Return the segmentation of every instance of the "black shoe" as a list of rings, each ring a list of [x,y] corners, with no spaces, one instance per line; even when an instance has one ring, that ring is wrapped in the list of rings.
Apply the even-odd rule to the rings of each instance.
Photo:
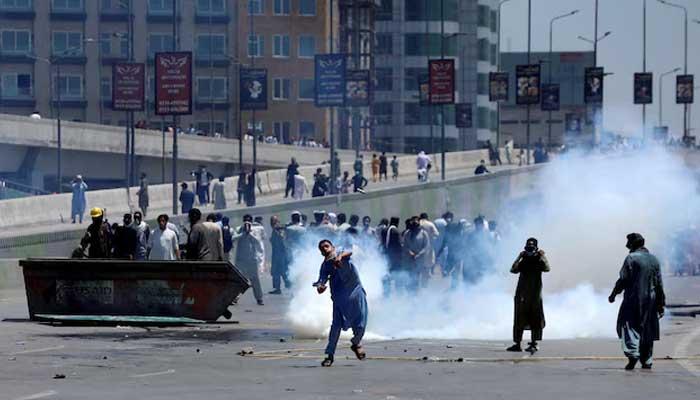
[[[331,367],[334,361],[334,356],[332,355],[327,355],[325,359],[322,361],[321,366],[326,367]]]
[[[637,363],[638,359],[636,358],[628,358],[629,360],[628,364],[625,366],[625,370],[633,370],[635,367]]]
[[[257,304],[260,306],[263,306],[264,304],[263,300],[257,300]]]
[[[642,364],[641,368],[647,370],[651,370],[652,368],[652,364]]]
[[[539,350],[536,342],[530,342],[528,347],[524,350],[527,352],[528,352],[532,355],[535,353]]]
[[[280,289],[276,289],[267,293],[270,293],[268,294],[274,295],[278,295],[282,294],[281,290]]]
[[[222,315],[224,318],[228,320],[232,318],[232,314],[229,310],[225,310]]]
[[[521,349],[520,343],[515,343],[515,344],[507,348],[506,351],[513,352],[522,352],[522,347]]]

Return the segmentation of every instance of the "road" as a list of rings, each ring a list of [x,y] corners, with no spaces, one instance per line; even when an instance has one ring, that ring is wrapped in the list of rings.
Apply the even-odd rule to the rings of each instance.
[[[158,328],[73,326],[51,326],[28,322],[23,291],[16,289],[0,291],[0,327],[3,333],[0,337],[0,398],[5,399],[207,399],[374,399],[387,400],[410,399],[617,399],[662,398],[666,400],[699,398],[700,388],[700,322],[692,318],[668,317],[663,329],[663,339],[655,346],[656,360],[653,371],[624,371],[619,342],[610,339],[545,340],[539,353],[533,357],[505,352],[506,341],[404,339],[369,342],[365,345],[370,359],[361,362],[352,358],[345,339],[332,369],[319,367],[325,341],[294,338],[283,316],[289,300],[288,296],[267,296],[265,307],[254,305],[251,294],[246,293],[237,306],[230,308],[239,323],[224,322],[197,326]],[[671,302],[697,301],[700,278],[668,278],[667,284]],[[685,361],[662,360],[667,355],[693,358]],[[236,353],[249,347],[254,353],[242,357]],[[270,282],[266,280],[263,287],[269,290]],[[53,379],[57,375],[65,375],[65,379]]]

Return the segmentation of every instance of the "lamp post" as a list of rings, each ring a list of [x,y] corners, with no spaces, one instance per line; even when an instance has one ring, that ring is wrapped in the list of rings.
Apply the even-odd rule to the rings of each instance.
[[[248,65],[241,62],[239,58],[230,56],[228,56],[229,61],[231,61],[235,68],[234,76],[231,78],[233,87],[237,88],[234,92],[234,102],[239,105],[236,108],[236,118],[238,133],[239,133],[238,138],[239,143],[238,148],[238,173],[243,172],[243,137],[241,121],[241,114],[239,100],[240,102],[240,92],[239,94],[240,86],[240,73],[241,67],[247,67]]]
[[[577,9],[565,14],[560,15],[555,17],[550,20],[549,41],[549,50],[548,83],[551,84],[552,82],[553,62],[552,58],[553,54],[553,30],[554,22],[558,20],[566,18],[577,14],[580,10]],[[552,141],[552,111],[549,111],[548,116],[548,147],[551,147]]]
[[[659,122],[658,123],[659,127],[663,126],[663,80],[666,76],[677,72],[682,69],[679,67],[664,73],[660,75],[659,84],[659,114],[658,118]]]
[[[595,35],[593,40],[586,38],[582,36],[578,36],[578,39],[589,43],[593,45],[594,51],[594,59],[593,66],[595,67],[598,65],[597,60],[597,55],[598,43],[612,34],[612,31],[606,31],[603,35],[599,37],[597,36],[598,28],[598,1],[596,0]],[[600,111],[598,110],[598,106],[594,104],[593,108],[594,126],[594,145],[598,144],[599,138],[599,125],[601,125],[601,118],[599,118],[599,112],[602,112],[602,106]]]
[[[503,3],[504,4],[512,0],[500,0],[498,8],[497,47],[497,66],[498,72],[501,72],[501,15]],[[500,110],[500,102],[497,102],[497,114],[496,137],[496,149],[500,148],[500,127],[501,123]]]
[[[530,122],[531,107],[529,103],[526,106],[526,164],[530,166],[530,142],[531,120]],[[531,31],[532,9],[532,0],[528,0],[528,21],[527,44],[527,64],[530,65],[531,63]]]
[[[461,78],[458,86],[456,86],[462,97],[466,92],[466,86],[464,77],[465,69],[464,70],[465,63],[463,62],[466,51],[459,51],[462,56],[459,60],[460,62],[459,66]],[[446,36],[445,39],[451,39],[460,36],[465,36],[468,34],[464,32],[456,32]],[[466,134],[462,134],[462,150],[466,150]],[[462,102],[464,101],[462,98]]]
[[[642,73],[646,73],[646,57],[647,59],[646,50],[646,37],[647,23],[646,25],[647,17],[647,0],[643,0],[643,69]],[[646,104],[642,104],[642,134],[643,142],[646,142],[647,135],[646,130]]]
[[[688,73],[688,9],[684,6],[669,2],[665,0],[656,0],[660,3],[667,6],[683,10],[684,14],[684,74],[687,75]],[[688,105],[686,102],[684,105],[683,134],[683,141],[687,140],[688,128]]]

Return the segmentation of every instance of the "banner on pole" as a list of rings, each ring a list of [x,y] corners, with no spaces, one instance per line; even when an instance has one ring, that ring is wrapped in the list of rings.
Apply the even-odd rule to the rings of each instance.
[[[454,90],[455,88],[455,61],[451,59],[449,60],[442,59],[442,60],[429,60],[430,104],[435,105],[454,104],[455,100]]]
[[[601,67],[590,67],[585,69],[584,103],[589,104],[600,104],[603,102],[604,80],[604,69]]]
[[[525,105],[540,104],[540,64],[534,64],[532,65],[520,65],[516,66],[516,79],[517,83],[516,104],[521,105]]]
[[[541,111],[556,111],[560,110],[560,84],[542,84],[542,92]]]
[[[346,58],[344,54],[320,54],[315,56],[315,94],[314,98],[316,107],[341,107],[345,105],[346,66]]]
[[[509,81],[509,77],[508,73],[500,72],[490,72],[489,75],[489,101],[493,102],[504,101],[508,101]]]
[[[694,101],[694,75],[677,75],[676,86],[676,104],[692,104]]]
[[[634,73],[634,104],[651,104],[653,101],[653,73]]]
[[[267,98],[268,90],[268,80],[267,69],[263,68],[240,68],[240,97],[239,102],[240,106],[240,110],[248,111],[257,110],[267,110],[268,106]]]
[[[155,54],[155,113],[158,115],[185,115],[192,114],[192,52],[162,52]]]
[[[370,103],[370,75],[369,70],[352,70],[347,72],[345,94],[345,101],[347,106],[356,107],[368,107]]]
[[[473,126],[472,103],[460,103],[455,105],[455,122],[457,128],[472,128]]]
[[[141,63],[116,63],[113,65],[112,78],[112,109],[116,111],[143,111],[145,108],[145,64]]]

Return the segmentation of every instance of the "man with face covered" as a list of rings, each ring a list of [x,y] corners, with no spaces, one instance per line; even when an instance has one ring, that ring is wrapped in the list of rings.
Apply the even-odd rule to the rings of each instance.
[[[542,333],[545,326],[545,321],[542,298],[542,273],[551,271],[543,250],[538,249],[538,241],[534,238],[528,238],[525,247],[513,264],[510,273],[519,274],[519,278],[514,300],[515,310],[513,333],[514,346],[508,347],[507,351],[518,352],[522,351],[521,343],[524,330],[531,330],[531,341],[525,350],[533,354],[538,351],[537,342],[542,340]]]
[[[646,241],[639,233],[632,233],[627,236],[626,247],[631,251],[625,259],[615,286],[609,298],[609,302],[613,303],[617,295],[624,292],[623,300],[618,314],[617,327],[618,336],[622,341],[622,348],[629,361],[624,369],[632,370],[640,360],[644,369],[652,369],[653,342],[659,340],[660,336],[659,319],[664,316],[665,297],[659,263],[656,257],[650,253],[644,246]]]

